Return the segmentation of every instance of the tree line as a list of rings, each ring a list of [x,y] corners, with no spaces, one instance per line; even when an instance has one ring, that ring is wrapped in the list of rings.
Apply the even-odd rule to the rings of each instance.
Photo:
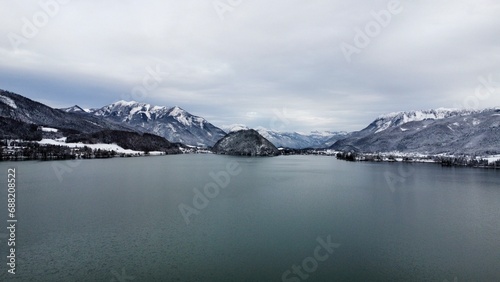
[[[474,167],[491,168],[500,169],[500,159],[490,163],[487,159],[481,158],[477,158],[473,156],[431,156],[424,159],[431,159],[435,163],[441,164],[443,166],[457,166]],[[366,154],[354,152],[338,152],[335,158],[348,161],[391,161],[395,162],[397,157],[394,155],[390,155],[386,156],[379,154]],[[404,162],[414,162],[419,160],[422,158],[403,157],[402,160]]]
[[[35,142],[21,141],[13,141],[9,142],[4,140],[1,143],[2,151],[1,149],[0,160],[64,160],[80,158],[84,159],[103,158],[109,158],[117,156],[125,156],[125,154],[118,154],[117,152],[113,151],[98,149],[93,149],[87,146],[76,148],[71,148],[66,146],[54,145],[41,145]]]

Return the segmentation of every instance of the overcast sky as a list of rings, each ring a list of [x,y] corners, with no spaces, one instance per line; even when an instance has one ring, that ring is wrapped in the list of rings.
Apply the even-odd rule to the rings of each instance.
[[[178,106],[219,126],[237,123],[285,131],[338,130],[354,131],[362,129],[380,114],[397,111],[427,109],[442,107],[500,107],[500,2],[496,0],[462,1],[392,1],[278,0],[272,1],[227,0],[139,1],[125,0],[94,1],[60,0],[14,1],[0,0],[0,88],[15,92],[54,107],[66,107],[76,104],[88,108],[100,107],[119,100],[134,100],[162,106]]]

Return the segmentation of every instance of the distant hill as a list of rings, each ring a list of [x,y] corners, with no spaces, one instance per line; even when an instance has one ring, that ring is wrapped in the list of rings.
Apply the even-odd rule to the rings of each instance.
[[[237,155],[246,156],[275,156],[279,154],[279,150],[269,141],[262,136],[256,131],[252,129],[247,129],[229,133],[215,144],[212,149],[213,152],[219,154]]]

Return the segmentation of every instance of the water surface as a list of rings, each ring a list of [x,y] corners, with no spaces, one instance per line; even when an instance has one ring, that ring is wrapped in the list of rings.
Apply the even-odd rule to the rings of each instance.
[[[42,162],[1,162],[0,167],[6,176],[7,167],[15,165],[18,172],[17,275],[9,275],[5,263],[0,275],[1,281],[282,281],[282,274],[289,269],[288,281],[302,281],[299,274],[294,274],[293,264],[302,267],[303,261],[311,272],[301,269],[308,281],[452,281],[498,281],[500,277],[500,171],[462,168],[446,168],[432,164],[358,163],[339,161],[332,157],[304,156],[283,156],[272,158],[242,158],[212,155],[177,155],[170,156],[97,160]],[[217,185],[210,173],[221,175],[228,171],[228,165],[238,168],[225,187],[205,203],[206,207],[189,216],[189,225],[179,210],[179,204],[193,207],[194,188],[200,191],[207,185]],[[314,251],[319,245],[318,238],[326,241],[328,237],[339,246],[330,254],[321,249],[321,255],[329,254],[324,261],[314,260]],[[4,208],[0,208],[0,217],[7,219],[6,184],[0,195]],[[0,249],[5,259],[7,250],[5,237],[0,237]]]

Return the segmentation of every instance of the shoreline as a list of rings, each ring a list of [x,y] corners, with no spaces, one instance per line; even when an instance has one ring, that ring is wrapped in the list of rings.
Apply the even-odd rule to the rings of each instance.
[[[490,169],[500,169],[500,155],[482,156],[460,155],[443,154],[429,155],[418,153],[403,153],[395,152],[373,153],[336,152],[335,157],[340,160],[356,162],[383,162],[424,163],[439,164],[445,167],[464,167]]]
[[[37,160],[42,161],[88,159],[105,159],[121,157],[121,158],[170,155],[187,154],[216,154],[207,148],[188,146],[179,146],[178,150],[174,151],[152,151],[141,151],[129,149],[125,149],[115,144],[104,144],[65,143],[63,138],[57,140],[45,139],[38,141],[16,140],[5,140],[6,144],[2,146],[0,156],[0,161],[24,161]],[[319,149],[309,148],[301,149],[279,148],[280,154],[277,156],[300,155],[308,155],[331,156],[341,160],[357,162],[395,162],[418,163],[429,163],[440,164],[443,166],[485,168],[490,169],[500,169],[500,155],[479,156],[473,155],[458,155],[442,153],[440,154],[406,153],[396,151],[390,152],[365,153],[353,152],[345,152],[328,149]]]
[[[379,153],[363,153],[343,152],[320,149],[302,149],[290,154],[281,154],[277,156],[308,155],[334,157],[339,160],[354,162],[393,163],[421,163],[436,164],[445,167],[463,167],[489,169],[500,169],[500,155],[485,156],[453,155],[439,154],[441,155],[428,155],[416,153],[397,153],[393,152]],[[166,152],[157,151],[151,152],[121,152],[119,153],[111,151],[104,151],[102,155],[90,155],[84,156],[81,154],[61,155],[29,157],[23,156],[7,156],[3,155],[0,159],[0,162],[40,161],[90,160],[97,159],[152,157],[172,155],[195,154],[216,154],[206,149],[201,149],[195,150],[192,148],[189,150],[183,150],[179,153],[174,154]]]

